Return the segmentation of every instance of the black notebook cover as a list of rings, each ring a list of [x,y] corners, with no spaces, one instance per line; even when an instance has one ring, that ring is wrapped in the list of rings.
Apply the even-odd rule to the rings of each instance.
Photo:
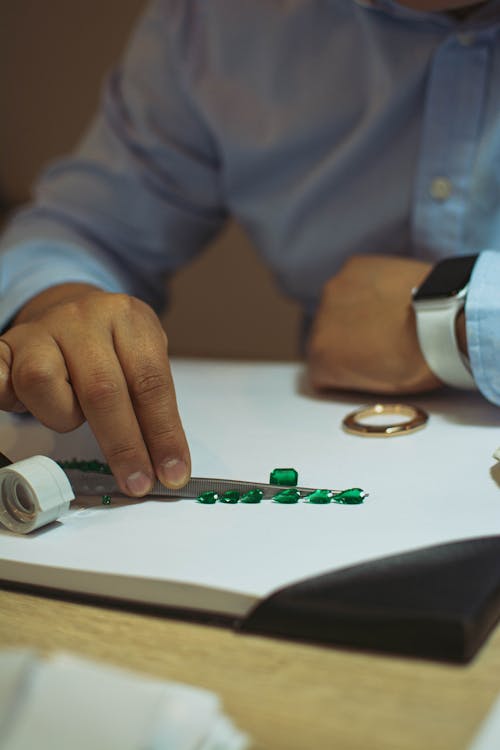
[[[240,625],[242,631],[282,636],[304,640],[429,658],[465,662],[473,657],[500,616],[500,537],[496,536],[445,544],[387,557],[318,576],[281,589],[257,605]]]

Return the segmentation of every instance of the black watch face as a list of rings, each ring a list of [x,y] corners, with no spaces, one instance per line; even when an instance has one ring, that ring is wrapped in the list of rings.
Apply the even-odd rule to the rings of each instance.
[[[414,301],[430,299],[453,297],[465,287],[469,280],[478,255],[470,256],[454,257],[443,260],[434,267],[417,291],[414,296]]]

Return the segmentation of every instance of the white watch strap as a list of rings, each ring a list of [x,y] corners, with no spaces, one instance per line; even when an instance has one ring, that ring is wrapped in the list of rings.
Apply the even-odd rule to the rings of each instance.
[[[442,382],[453,387],[463,389],[477,389],[466,359],[459,349],[456,338],[455,325],[456,316],[463,305],[457,300],[456,308],[450,307],[449,302],[445,306],[420,304],[415,306],[418,339],[422,353],[429,367]]]

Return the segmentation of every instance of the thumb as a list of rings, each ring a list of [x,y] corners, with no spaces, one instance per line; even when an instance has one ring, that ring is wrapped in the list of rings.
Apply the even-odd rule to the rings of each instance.
[[[4,339],[0,339],[0,410],[18,412],[26,412],[26,408],[18,399],[13,388],[11,376],[11,369],[13,358],[12,350],[9,345]]]

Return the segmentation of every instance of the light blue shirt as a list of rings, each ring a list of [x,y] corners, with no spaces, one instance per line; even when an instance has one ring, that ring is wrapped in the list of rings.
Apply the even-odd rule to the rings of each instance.
[[[158,308],[162,304],[165,278],[193,257],[232,215],[244,226],[284,292],[301,302],[307,315],[313,313],[324,283],[352,253],[394,254],[432,261],[451,255],[481,253],[471,281],[466,308],[467,333],[472,370],[479,389],[487,398],[500,405],[500,0],[493,0],[461,22],[446,14],[410,11],[389,0],[165,0],[151,4],[135,31],[121,66],[109,77],[98,116],[75,153],[49,167],[38,182],[35,203],[17,215],[2,239],[0,321],[3,326],[28,298],[52,284],[79,280],[140,296]]]

